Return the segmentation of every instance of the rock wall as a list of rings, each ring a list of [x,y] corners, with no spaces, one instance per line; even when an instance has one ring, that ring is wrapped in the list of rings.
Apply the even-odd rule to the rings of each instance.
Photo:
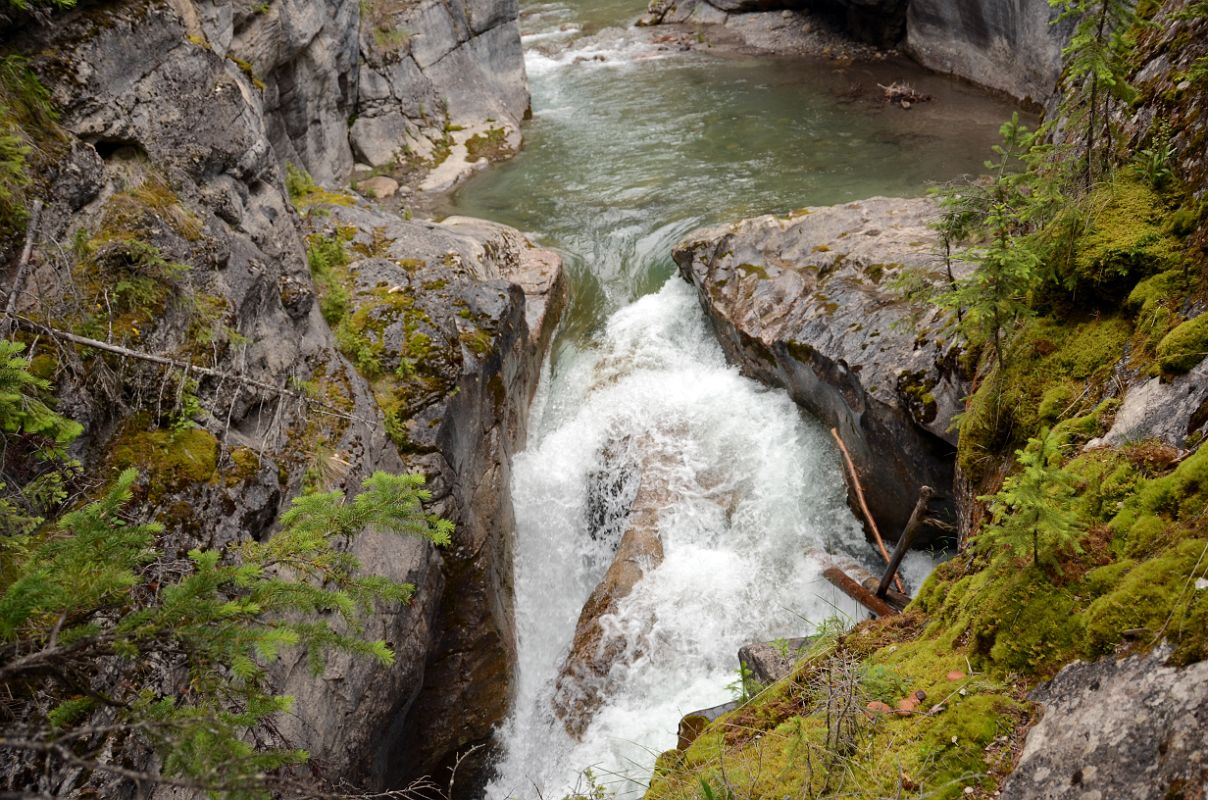
[[[437,766],[450,751],[484,738],[507,708],[514,652],[510,605],[510,456],[524,442],[527,409],[564,295],[560,259],[502,226],[464,220],[441,225],[399,219],[348,195],[315,189],[319,202],[301,217],[285,187],[285,164],[298,164],[322,183],[342,183],[352,171],[358,138],[348,120],[366,105],[379,62],[368,64],[366,40],[398,30],[367,26],[362,11],[415,22],[403,58],[420,72],[387,74],[391,94],[374,97],[373,113],[431,115],[442,129],[448,120],[518,120],[528,106],[513,2],[441,3],[271,0],[264,4],[133,0],[82,8],[3,33],[9,46],[28,55],[59,114],[52,166],[37,181],[47,204],[20,313],[31,320],[240,377],[186,383],[174,371],[143,362],[38,343],[62,395],[62,410],[86,426],[79,457],[97,481],[130,464],[145,472],[136,497],[143,512],[164,520],[167,553],[267,536],[289,499],[305,488],[354,490],[373,470],[424,470],[436,495],[435,510],[458,524],[454,547],[441,554],[425,543],[372,533],[358,540],[356,555],[376,572],[418,587],[410,606],[378,609],[366,633],[391,643],[398,657],[391,668],[337,656],[315,677],[300,654],[274,666],[282,688],[299,701],[280,731],[310,753],[318,778],[383,787]],[[356,254],[347,271],[357,282],[349,313],[371,313],[386,280],[423,312],[432,351],[425,392],[414,392],[400,414],[325,319],[307,259],[308,238],[339,219],[341,245]],[[380,349],[400,368],[409,333],[384,325]],[[403,107],[418,96],[440,109]],[[416,735],[417,720],[432,724],[427,738]]]
[[[529,100],[518,23],[518,0],[368,0],[360,40],[359,88],[351,130],[352,147],[359,160],[368,166],[399,174],[440,164],[454,146],[463,145],[471,136],[501,130],[513,150],[519,145],[519,123],[529,112]]]
[[[874,198],[837,207],[804,209],[784,218],[768,216],[693,232],[672,253],[684,278],[696,286],[702,304],[729,358],[755,379],[786,388],[792,397],[827,425],[839,429],[867,488],[870,508],[883,534],[894,539],[904,527],[922,485],[930,485],[941,495],[931,511],[948,522],[954,521],[953,465],[956,437],[950,426],[967,388],[954,363],[956,350],[948,319],[933,307],[910,302],[891,287],[896,279],[944,280],[944,266],[935,232],[928,226],[936,212],[931,200]]]
[[[1066,34],[1065,27],[1051,24],[1057,13],[1046,0],[909,0],[904,47],[907,53],[928,68],[960,77],[1020,99],[1042,105],[1053,92],[1061,72],[1061,52]]]
[[[899,47],[922,65],[1042,106],[1053,93],[1062,68],[1061,50],[1068,34],[1068,26],[1051,24],[1058,13],[1042,0],[651,0],[644,24],[691,23],[722,25],[739,30],[784,27],[770,11],[791,10],[830,20],[854,39],[885,49]],[[758,37],[773,48],[802,49],[800,43],[790,37]]]

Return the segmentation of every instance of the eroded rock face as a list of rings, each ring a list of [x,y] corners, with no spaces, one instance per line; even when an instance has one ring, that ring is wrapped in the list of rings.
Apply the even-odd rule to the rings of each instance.
[[[1062,68],[1061,52],[1067,33],[1065,26],[1052,26],[1057,13],[1046,0],[910,0],[906,18],[905,50],[923,65],[937,71],[952,74],[1021,99],[1043,104],[1054,91]]]
[[[936,235],[929,226],[937,213],[931,200],[875,198],[834,207],[806,209],[784,218],[767,216],[693,232],[675,248],[674,257],[684,278],[692,283],[728,357],[749,375],[768,384],[785,387],[799,404],[840,432],[862,477],[870,506],[883,534],[895,539],[905,525],[922,484],[936,488],[940,496],[934,507],[950,521],[954,518],[952,491],[956,435],[951,426],[967,388],[955,365],[954,333],[948,318],[934,307],[906,300],[892,285],[900,279],[944,281],[945,267]]]
[[[369,166],[397,169],[421,169],[440,165],[451,151],[475,135],[489,136],[494,129],[504,136],[512,150],[519,146],[519,124],[529,111],[529,97],[517,19],[519,11],[517,0],[370,0],[361,29],[356,121],[351,126],[351,143],[358,157]]]
[[[1200,663],[1181,669],[1164,664],[1168,651],[1161,650],[1117,661],[1109,658],[1092,663],[1077,662],[1063,669],[1056,678],[1036,690],[1032,697],[1044,707],[1042,720],[1029,732],[1019,763],[1001,791],[1004,800],[1055,800],[1059,798],[1139,800],[1160,797],[1200,798],[1208,791],[1208,663]]]
[[[390,411],[386,422],[408,468],[428,475],[437,511],[457,524],[453,547],[439,553],[444,583],[424,673],[435,677],[416,695],[407,725],[403,714],[388,724],[401,738],[383,737],[390,745],[377,747],[373,771],[388,786],[425,774],[439,774],[447,757],[485,741],[506,712],[511,698],[516,649],[512,607],[512,553],[514,519],[509,490],[512,454],[524,447],[528,406],[537,385],[541,361],[567,296],[560,258],[505,226],[460,217],[441,222],[409,221],[368,207],[331,205],[316,227],[344,239],[354,259],[346,266],[353,282],[344,345],[369,354],[366,365],[380,404]],[[458,778],[466,783],[491,754],[483,749],[477,758],[462,765]]]
[[[524,424],[542,358],[566,297],[559,259],[509,228],[476,221],[409,222],[358,204],[329,217],[351,232],[354,311],[397,289],[423,317],[417,329],[398,316],[379,325],[382,363],[404,374],[421,331],[430,352],[416,370],[421,388],[384,412],[380,386],[344,354],[320,308],[306,255],[306,229],[285,190],[283,163],[294,162],[322,181],[343,181],[353,166],[347,121],[358,104],[363,5],[353,0],[307,3],[279,0],[254,7],[183,0],[165,6],[131,1],[84,7],[23,31],[20,43],[50,93],[68,140],[47,179],[46,208],[21,314],[51,325],[112,339],[115,344],[239,375],[246,380],[201,378],[193,391],[202,407],[186,437],[148,435],[178,412],[174,373],[155,365],[60,349],[62,409],[87,427],[79,455],[89,472],[102,477],[127,464],[149,471],[135,499],[167,524],[162,544],[168,552],[269,536],[282,509],[303,487],[354,491],[373,470],[426,472],[441,512],[458,524],[455,547],[439,554],[425,542],[369,533],[355,542],[355,554],[372,572],[417,585],[411,605],[377,609],[365,634],[391,643],[398,657],[391,668],[337,655],[316,678],[298,653],[272,667],[281,690],[298,698],[295,712],[282,720],[281,734],[310,753],[318,778],[378,787],[439,761],[447,751],[484,737],[507,707],[514,645],[510,617],[510,455],[524,440]],[[477,0],[458,6],[472,37],[452,32],[419,89],[397,76],[395,99],[414,91],[472,106],[487,96],[523,114],[523,74],[492,60],[514,33],[515,3]],[[159,290],[104,319],[96,310],[130,277],[152,278]],[[188,443],[191,469],[166,481],[154,462]],[[473,81],[470,66],[496,73],[501,84],[478,84],[457,96],[456,81]],[[442,721],[420,747],[409,738],[420,718]],[[442,33],[433,27],[426,42],[439,50]]]

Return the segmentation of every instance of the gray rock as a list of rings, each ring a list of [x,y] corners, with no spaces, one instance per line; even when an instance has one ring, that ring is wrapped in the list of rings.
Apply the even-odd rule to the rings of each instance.
[[[1065,27],[1051,25],[1057,13],[1046,0],[911,0],[907,11],[905,50],[923,65],[937,71],[955,75],[1021,99],[1043,105],[1053,92],[1061,70],[1061,52],[1067,33]]]
[[[1181,669],[1163,664],[1167,651],[1162,650],[1117,661],[1109,658],[1092,663],[1079,662],[1066,667],[1052,681],[1036,689],[1032,698],[1043,706],[1043,718],[1029,733],[1019,763],[1002,788],[1002,800],[1148,800],[1152,798],[1199,798],[1208,795],[1208,663],[1200,663]]]
[[[806,209],[783,218],[768,216],[693,232],[672,253],[684,278],[696,286],[702,304],[729,358],[749,375],[768,384],[787,388],[793,398],[825,423],[839,429],[860,473],[881,532],[893,539],[903,529],[922,485],[935,487],[941,496],[932,508],[951,522],[954,517],[952,493],[956,433],[951,428],[967,387],[955,367],[957,349],[950,319],[930,305],[906,301],[891,285],[899,279],[944,281],[944,267],[936,234],[929,226],[937,214],[932,200],[875,198],[834,207]]]
[[[370,165],[425,173],[446,159],[451,143],[450,128],[481,126],[491,120],[494,126],[517,131],[530,106],[517,18],[517,0],[424,0],[400,4],[394,0],[374,0],[362,25],[357,118],[351,129],[351,144],[357,157]]]
[[[1208,422],[1208,360],[1202,362],[1186,374],[1165,381],[1156,377],[1130,388],[1115,416],[1111,429],[1102,437],[1088,442],[1087,449],[1103,446],[1116,446],[1149,439],[1159,439],[1177,448],[1185,447],[1190,436],[1198,432],[1203,433]]]
[[[268,537],[281,511],[307,480],[351,492],[375,469],[425,471],[436,496],[435,510],[458,523],[457,546],[442,554],[420,541],[370,533],[356,541],[355,555],[380,574],[417,585],[414,603],[377,610],[365,634],[391,642],[397,654],[393,667],[337,656],[315,677],[298,653],[273,666],[277,687],[298,698],[295,712],[282,718],[279,732],[311,753],[320,778],[381,786],[435,767],[452,748],[487,737],[509,700],[513,652],[510,611],[510,455],[523,444],[525,420],[544,352],[566,298],[560,260],[506,227],[464,220],[453,226],[409,221],[361,208],[343,209],[365,254],[354,265],[363,295],[383,280],[412,292],[425,316],[423,334],[442,345],[429,370],[430,390],[408,398],[409,419],[389,421],[408,431],[409,448],[393,442],[373,390],[340,353],[316,300],[302,224],[284,189],[282,163],[295,162],[323,181],[345,179],[353,166],[347,123],[360,96],[362,71],[361,3],[346,0],[318,3],[277,0],[265,7],[213,1],[196,3],[91,5],[60,16],[52,26],[31,27],[22,42],[60,112],[71,146],[51,176],[41,236],[48,244],[95,236],[129,192],[152,183],[166,200],[137,214],[138,235],[170,261],[189,265],[168,302],[143,324],[133,345],[153,353],[204,363],[258,382],[202,380],[197,392],[206,412],[195,421],[220,439],[217,479],[174,490],[159,506],[174,509],[164,540],[171,549]],[[107,448],[132,415],[163,393],[164,373],[158,366],[133,363],[111,382],[97,382],[78,364],[67,363],[61,409],[86,425],[78,456],[90,469],[106,462]],[[460,57],[459,68],[497,71],[496,83],[479,88],[481,99],[503,87],[511,93],[493,109],[527,107],[513,1],[469,0],[461,9],[456,36],[429,67]],[[62,249],[47,244],[35,260],[28,301],[47,319],[75,318],[79,284]],[[363,89],[381,111],[416,96],[440,110],[442,85],[427,76],[391,74],[423,86],[369,82]],[[267,387],[311,385],[348,412],[349,420]],[[408,354],[406,325],[384,326],[385,360],[396,369]],[[198,353],[196,307],[213,307],[212,337]],[[254,470],[235,466],[230,452],[240,446],[258,454]],[[97,281],[113,280],[120,263],[98,259]],[[414,257],[427,263],[413,275],[398,262]],[[430,737],[416,731],[417,719],[431,723]]]
[[[743,670],[743,679],[754,685],[749,688],[769,686],[789,675],[798,660],[809,652],[812,637],[804,637],[772,642],[762,642],[745,645],[738,651],[738,660]]]
[[[400,186],[398,182],[386,176],[375,176],[356,183],[356,189],[370,197],[378,199],[384,199],[394,196],[399,190]]]
[[[353,233],[349,249],[361,256],[347,266],[358,282],[350,303],[380,320],[362,334],[381,345],[380,373],[394,376],[404,466],[428,474],[438,511],[458,525],[453,547],[439,554],[444,587],[430,629],[432,641],[420,674],[440,677],[415,685],[410,706],[395,701],[396,716],[387,720],[373,745],[373,775],[385,785],[397,785],[421,775],[440,774],[457,752],[487,743],[495,726],[502,720],[511,699],[516,654],[512,607],[512,565],[513,513],[509,494],[511,458],[525,443],[528,406],[536,389],[541,363],[567,296],[560,257],[535,246],[515,230],[489,222],[456,217],[443,223],[409,221],[365,207],[330,206],[321,226]],[[492,752],[485,748],[458,773],[472,784],[471,773],[484,769]]]

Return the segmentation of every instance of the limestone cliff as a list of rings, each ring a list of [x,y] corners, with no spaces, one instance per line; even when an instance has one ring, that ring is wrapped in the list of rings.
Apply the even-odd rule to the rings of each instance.
[[[48,326],[173,362],[179,367],[85,349],[45,336],[31,340],[43,373],[57,384],[63,412],[86,425],[79,456],[97,486],[128,465],[142,471],[137,511],[166,523],[163,545],[169,553],[270,535],[280,511],[303,489],[353,489],[374,469],[425,471],[436,495],[434,509],[459,525],[453,548],[439,555],[429,544],[370,534],[357,542],[357,556],[377,572],[418,587],[413,604],[377,610],[366,633],[391,643],[398,657],[391,668],[337,658],[315,677],[300,654],[275,666],[282,689],[298,697],[296,712],[281,727],[292,745],[308,749],[320,779],[380,786],[435,768],[448,753],[485,737],[508,703],[514,646],[510,617],[510,503],[506,490],[511,453],[523,445],[526,411],[564,290],[559,259],[508,228],[469,221],[445,224],[405,221],[349,194],[319,188],[345,183],[370,144],[394,143],[384,170],[424,161],[414,181],[440,160],[422,153],[447,141],[451,125],[516,124],[528,105],[514,2],[206,2],[82,4],[43,23],[21,16],[3,28],[6,48],[27,55],[29,68],[46,87],[58,121],[45,120],[34,187],[46,207],[34,231],[33,267],[16,306],[27,327]],[[337,247],[347,302],[333,315],[326,284],[315,280]],[[363,361],[362,343],[407,379],[384,390],[379,371]],[[419,716],[440,720],[421,748],[408,743]],[[391,287],[389,313],[382,312],[381,294]],[[356,338],[356,320],[376,320]]]

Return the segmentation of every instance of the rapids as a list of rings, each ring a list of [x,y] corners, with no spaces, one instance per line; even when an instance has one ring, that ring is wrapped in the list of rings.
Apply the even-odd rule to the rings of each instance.
[[[673,746],[680,715],[730,700],[738,674],[735,652],[744,642],[805,635],[828,617],[859,618],[856,606],[822,580],[811,548],[846,553],[874,565],[860,527],[845,505],[839,460],[828,434],[781,391],[767,390],[728,366],[690,287],[674,275],[670,246],[699,225],[882,194],[907,195],[924,192],[928,182],[978,170],[1011,107],[897,61],[841,68],[817,61],[664,50],[650,44],[650,33],[620,28],[642,10],[640,0],[561,0],[527,4],[523,19],[534,112],[522,154],[474,178],[453,198],[449,212],[494,219],[528,230],[565,254],[573,296],[532,412],[528,449],[514,460],[513,494],[518,530],[514,551],[519,664],[515,708],[500,732],[503,754],[486,797],[560,798],[585,785],[583,770],[621,797],[640,795],[658,753]],[[637,456],[670,491],[659,525],[666,556],[604,622],[628,647],[611,674],[611,689],[580,741],[568,735],[552,710],[555,683],[584,602],[609,565],[617,533],[593,536],[588,490],[602,470],[619,469],[599,456],[609,445],[641,449]],[[908,112],[882,104],[876,85],[904,77],[936,99]],[[904,573],[915,587],[935,562],[924,554],[911,554]]]

